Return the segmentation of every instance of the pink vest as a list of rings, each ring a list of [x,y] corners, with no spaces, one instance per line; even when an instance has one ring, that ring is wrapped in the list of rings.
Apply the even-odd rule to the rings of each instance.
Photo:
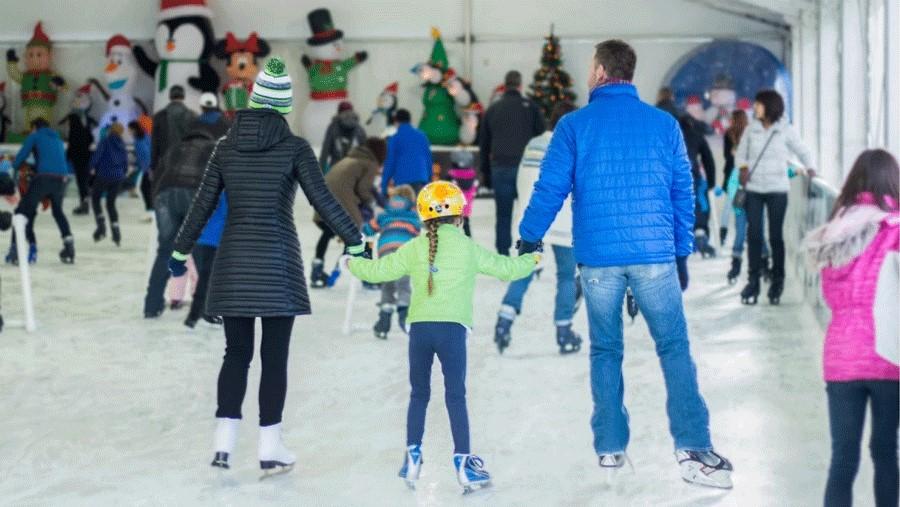
[[[837,267],[827,267],[822,270],[822,288],[825,300],[832,312],[832,318],[827,331],[824,347],[824,377],[826,381],[884,380],[900,381],[900,369],[875,353],[875,325],[873,309],[880,270],[887,254],[898,251],[900,244],[900,229],[895,220],[892,225],[886,219],[875,237],[860,255],[848,263]]]

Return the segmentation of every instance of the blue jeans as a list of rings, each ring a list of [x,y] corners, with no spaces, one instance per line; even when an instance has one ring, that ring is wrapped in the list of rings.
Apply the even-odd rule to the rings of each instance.
[[[636,302],[647,323],[655,344],[663,375],[668,396],[666,406],[670,432],[673,437],[676,450],[711,450],[712,446],[709,431],[709,417],[707,408],[698,388],[696,369],[691,357],[681,291],[675,263],[611,267],[581,267],[581,273],[590,329],[590,373],[594,409],[591,421],[594,437],[594,447],[597,454],[620,452],[626,450],[629,440],[629,416],[623,402],[624,384],[622,372],[623,350],[623,328],[622,309],[626,288],[631,287]]]
[[[742,258],[747,229],[747,218],[745,212],[735,213],[735,232],[732,255],[736,258]],[[769,251],[768,242],[764,237],[762,245],[762,257],[769,257]]]
[[[556,275],[557,283],[554,316],[555,325],[567,325],[571,324],[575,308],[576,294],[576,264],[573,248],[556,245],[552,246],[556,264]],[[534,275],[532,274],[525,278],[514,281],[510,284],[501,304],[514,308],[516,314],[520,314],[524,297],[526,293]]]
[[[511,230],[512,226],[512,215],[514,203],[517,196],[517,180],[518,166],[513,167],[492,167],[491,175],[496,205],[496,246],[497,252],[503,255],[508,255],[512,242]]]
[[[467,414],[465,381],[466,373],[466,344],[468,329],[461,324],[450,322],[418,322],[410,324],[409,343],[409,376],[411,391],[407,417],[407,445],[421,445],[424,432],[426,411],[430,398],[431,370],[435,353],[440,361],[445,384],[445,404],[448,411],[455,450],[454,453],[466,454],[470,453],[468,414]]]
[[[169,278],[168,262],[174,249],[174,243],[182,224],[190,209],[195,191],[194,189],[174,187],[162,190],[156,197],[155,207],[156,223],[158,231],[158,240],[157,255],[150,273],[144,307],[145,314],[155,315],[163,310],[165,306],[164,291]]]

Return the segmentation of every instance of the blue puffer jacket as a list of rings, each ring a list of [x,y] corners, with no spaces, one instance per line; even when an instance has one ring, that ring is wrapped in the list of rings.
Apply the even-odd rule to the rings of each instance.
[[[92,156],[91,161],[91,166],[95,171],[96,179],[103,182],[118,182],[124,180],[128,167],[128,156],[125,144],[121,137],[113,134],[109,134],[100,142]]]
[[[612,84],[596,88],[591,94],[590,103],[582,109],[568,114],[559,121],[541,167],[540,175],[520,226],[522,240],[534,242],[542,238],[570,192],[573,196],[573,240],[577,262],[589,266],[602,267],[675,262],[675,258],[689,255],[693,249],[694,202],[691,169],[681,131],[675,119],[669,114],[640,101],[634,86],[629,84]]]
[[[202,231],[197,243],[203,245],[218,248],[220,244],[228,211],[227,192],[224,191],[220,194],[218,203],[216,208]]]
[[[14,168],[19,169],[33,151],[36,161],[36,169],[38,174],[64,176],[69,173],[64,144],[58,133],[48,127],[43,127],[30,134],[23,143],[13,163]]]

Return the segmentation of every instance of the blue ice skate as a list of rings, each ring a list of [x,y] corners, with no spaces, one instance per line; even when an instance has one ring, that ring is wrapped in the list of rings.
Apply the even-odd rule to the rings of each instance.
[[[403,478],[405,482],[410,489],[415,489],[415,483],[419,477],[421,466],[423,462],[422,453],[419,445],[409,445],[406,450],[403,464],[398,474],[399,477]]]
[[[459,483],[463,488],[463,494],[468,494],[479,489],[491,486],[491,476],[484,468],[483,460],[478,456],[470,454],[454,454],[453,460]]]

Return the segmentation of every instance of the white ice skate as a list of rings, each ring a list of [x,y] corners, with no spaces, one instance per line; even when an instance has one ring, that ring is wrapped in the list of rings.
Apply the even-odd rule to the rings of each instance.
[[[458,482],[463,488],[463,494],[465,495],[477,490],[491,486],[491,476],[484,468],[483,460],[478,456],[470,454],[454,454],[453,460],[456,472]]]
[[[419,477],[421,466],[423,463],[422,453],[419,445],[409,445],[406,450],[403,465],[397,475],[402,478],[410,489],[415,489],[415,484]]]
[[[676,451],[675,455],[680,467],[681,475],[685,482],[706,486],[730,490],[733,486],[731,478],[732,464],[725,458],[711,450],[709,451]]]
[[[624,451],[619,453],[598,454],[600,468],[605,472],[607,484],[613,482],[617,475],[624,469],[626,464],[627,464],[633,473],[633,466]]]
[[[292,470],[296,459],[295,455],[286,449],[283,443],[281,435],[281,423],[260,428],[259,449],[258,457],[263,474],[260,480],[270,476],[286,473]]]
[[[228,461],[230,455],[235,448],[240,420],[228,418],[217,418],[217,427],[215,433],[215,439],[214,448],[215,454],[211,466],[226,469],[230,468]]]

